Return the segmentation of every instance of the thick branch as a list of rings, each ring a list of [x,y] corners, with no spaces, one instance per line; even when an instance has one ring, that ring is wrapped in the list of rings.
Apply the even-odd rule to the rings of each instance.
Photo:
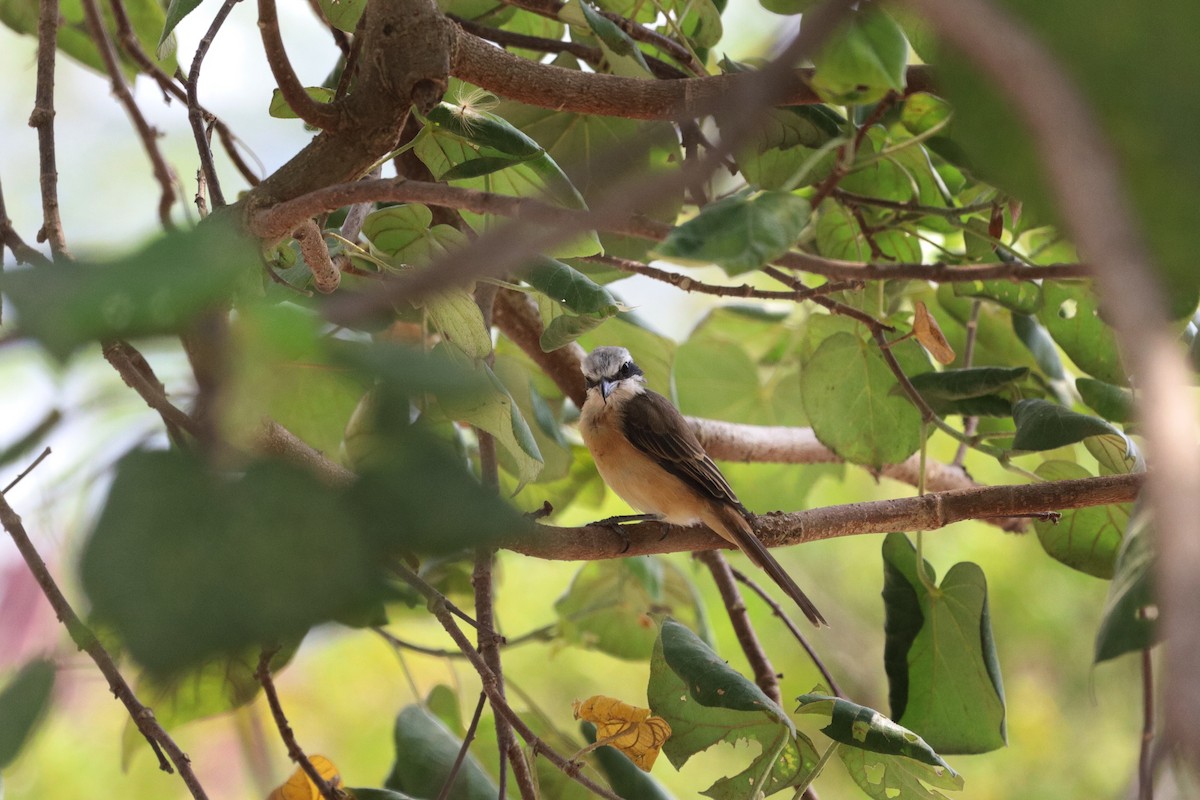
[[[724,99],[744,92],[758,80],[758,73],[741,73],[663,81],[655,81],[576,71],[533,62],[505,52],[459,29],[457,50],[451,72],[457,77],[480,86],[502,97],[542,108],[636,119],[681,120],[712,114]],[[788,83],[779,87],[781,105],[815,104],[822,102],[806,81],[812,70],[794,69]],[[933,87],[931,70],[923,65],[908,68],[908,92],[930,91]]]
[[[935,530],[959,521],[1049,512],[1135,501],[1145,476],[1136,474],[1022,485],[992,486],[928,494],[917,497],[856,503],[788,513],[778,512],[756,517],[753,522],[755,532],[769,548],[853,535],[899,531]],[[704,527],[681,529],[656,522],[622,526],[621,535],[604,525],[590,525],[574,529],[537,524],[531,531],[504,541],[505,548],[533,557],[554,560],[591,560],[730,547],[729,543]]]
[[[34,577],[76,646],[88,654],[106,679],[113,694],[126,708],[137,728],[159,753],[161,767],[169,772],[171,768],[161,757],[164,752],[196,800],[207,800],[207,796],[191,766],[190,760],[158,722],[150,708],[141,703],[121,674],[112,658],[88,626],[83,623],[60,590],[27,534],[20,517],[0,493],[0,523],[10,535]]]

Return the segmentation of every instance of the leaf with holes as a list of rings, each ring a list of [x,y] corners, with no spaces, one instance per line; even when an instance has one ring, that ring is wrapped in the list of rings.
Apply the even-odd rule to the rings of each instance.
[[[1043,288],[1044,304],[1037,316],[1063,351],[1083,370],[1096,379],[1118,386],[1127,386],[1129,382],[1118,352],[1114,332],[1101,316],[1098,302],[1088,282],[1044,282]]]
[[[824,101],[837,105],[864,104],[880,101],[889,91],[902,92],[906,84],[907,44],[903,31],[888,14],[872,6],[852,14],[848,22],[844,23],[812,59],[816,70],[810,82]]]

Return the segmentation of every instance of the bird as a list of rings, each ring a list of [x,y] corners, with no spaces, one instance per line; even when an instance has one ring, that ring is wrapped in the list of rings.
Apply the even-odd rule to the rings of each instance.
[[[745,553],[749,560],[768,574],[818,628],[827,625],[824,617],[753,532],[748,513],[717,466],[706,452],[680,411],[666,398],[646,387],[644,374],[624,347],[604,346],[595,348],[581,363],[586,385],[586,399],[580,411],[579,429],[604,482],[633,508],[668,524],[686,526],[703,523]]]

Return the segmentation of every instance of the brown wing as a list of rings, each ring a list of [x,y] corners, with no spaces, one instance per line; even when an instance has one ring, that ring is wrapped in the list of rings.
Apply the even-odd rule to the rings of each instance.
[[[656,461],[666,470],[695,488],[704,496],[732,504],[740,509],[741,505],[725,478],[704,450],[681,413],[663,396],[648,390],[624,402],[622,421],[624,433],[633,445]]]

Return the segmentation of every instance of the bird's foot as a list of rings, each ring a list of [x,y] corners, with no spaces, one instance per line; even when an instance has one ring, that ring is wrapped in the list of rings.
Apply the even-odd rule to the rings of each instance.
[[[631,515],[617,515],[593,522],[591,525],[605,527],[619,536],[623,544],[620,553],[625,553],[630,548],[630,540],[623,528],[623,524],[656,520],[658,516],[650,514],[635,514]]]

